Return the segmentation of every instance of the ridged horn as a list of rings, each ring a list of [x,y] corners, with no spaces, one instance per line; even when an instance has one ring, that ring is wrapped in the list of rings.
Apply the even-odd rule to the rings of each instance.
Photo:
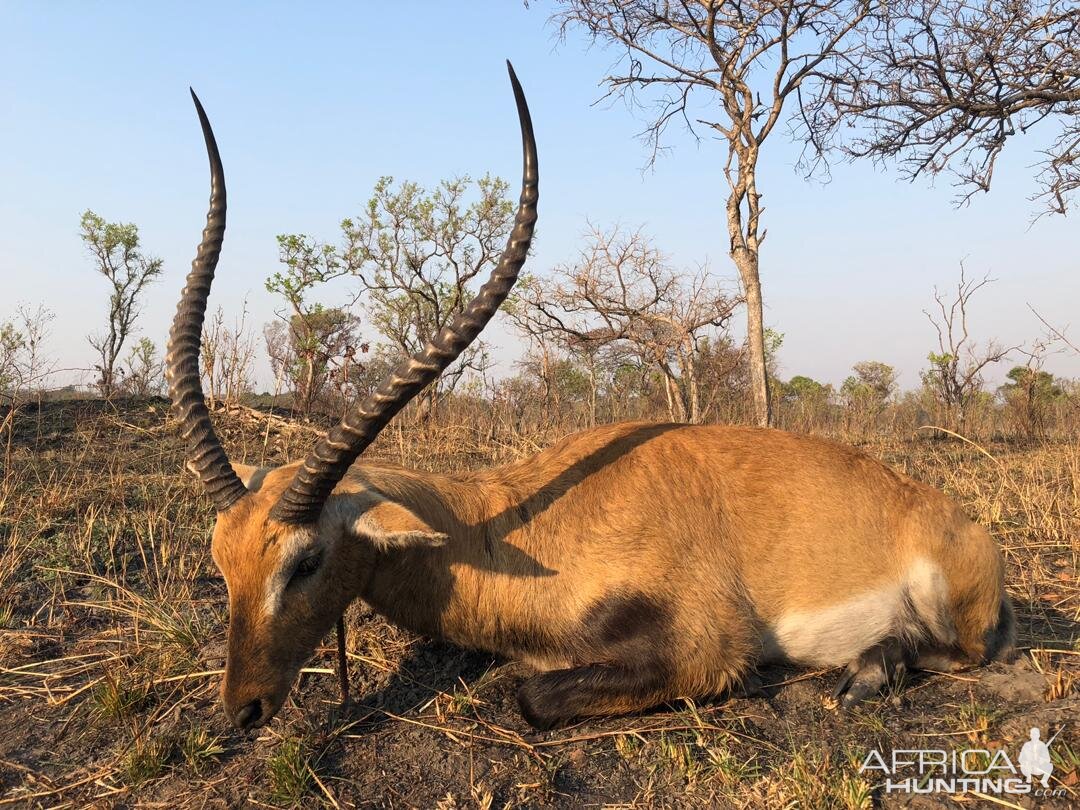
[[[226,191],[222,164],[213,131],[199,99],[192,89],[191,94],[198,114],[209,158],[211,177],[211,192],[206,226],[178,305],[170,333],[166,357],[166,377],[173,410],[180,424],[180,431],[188,446],[189,465],[198,475],[218,512],[224,512],[246,494],[247,490],[232,468],[211,423],[204,399],[199,369],[201,338],[208,296],[220,253],[226,222]]]
[[[523,179],[519,205],[506,247],[491,276],[461,314],[429,341],[421,351],[402,363],[325,437],[320,439],[270,513],[272,518],[286,524],[307,525],[316,521],[327,498],[359,455],[372,443],[389,420],[423,389],[441,374],[477,336],[509,294],[525,261],[535,228],[538,193],[538,163],[532,123],[524,94],[509,60],[507,65],[516,101],[523,144]]]

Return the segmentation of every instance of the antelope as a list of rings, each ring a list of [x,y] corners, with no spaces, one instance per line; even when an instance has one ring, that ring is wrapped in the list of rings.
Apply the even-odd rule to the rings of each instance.
[[[508,295],[527,256],[536,220],[539,169],[532,123],[521,85],[508,63],[524,147],[521,199],[505,250],[487,282],[460,315],[394,371],[315,446],[305,460],[271,469],[231,464],[211,425],[201,388],[198,362],[203,319],[225,229],[226,195],[221,158],[205,111],[192,92],[212,169],[208,220],[172,325],[167,356],[167,384],[190,460],[217,512],[211,553],[227,584],[230,616],[222,699],[227,716],[242,731],[263,725],[279,711],[306,660],[353,600],[359,599],[400,627],[525,662],[537,671],[520,686],[517,699],[526,722],[542,730],[577,718],[640,711],[683,697],[716,696],[752,685],[759,666],[774,662],[845,668],[833,694],[843,709],[871,697],[909,668],[954,670],[1009,655],[1015,622],[1003,585],[1003,558],[989,535],[941,492],[893,471],[860,451],[818,438],[753,427],[642,423],[611,424],[573,435],[535,456],[492,469],[446,475],[357,460],[393,416],[442,372],[479,333]]]

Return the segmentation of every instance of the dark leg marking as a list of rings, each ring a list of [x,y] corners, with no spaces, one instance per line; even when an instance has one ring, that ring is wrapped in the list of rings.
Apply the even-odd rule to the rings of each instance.
[[[1011,602],[1008,596],[1003,594],[996,625],[985,633],[985,642],[984,663],[996,660],[1010,661],[1014,659],[1016,654],[1015,646],[1016,640],[1015,618]]]
[[[666,648],[671,628],[671,612],[669,607],[658,600],[646,594],[637,593],[629,595],[613,595],[600,600],[589,609],[582,624],[582,647],[594,655],[599,652],[609,657],[622,658],[630,662],[643,657],[651,658]]]
[[[526,681],[518,691],[518,700],[524,718],[536,728],[547,729],[577,717],[625,713],[651,707],[669,697],[666,693],[673,669],[670,664],[671,612],[669,607],[653,597],[638,593],[612,595],[597,602],[584,616],[574,648],[573,660],[583,662],[577,666],[541,674]]]
[[[880,692],[884,687],[897,685],[907,669],[908,655],[902,643],[896,639],[886,639],[863,653],[848,665],[843,675],[832,692],[832,697],[839,701],[841,708],[849,709]]]
[[[517,697],[524,719],[537,729],[546,730],[565,723],[578,717],[626,713],[651,707],[663,701],[663,688],[667,680],[667,673],[661,668],[642,662],[638,666],[595,664],[548,672],[529,679],[520,687]]]

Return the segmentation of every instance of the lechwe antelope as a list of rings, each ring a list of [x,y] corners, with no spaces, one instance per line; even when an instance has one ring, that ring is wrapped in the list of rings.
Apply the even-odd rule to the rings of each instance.
[[[522,90],[510,69],[523,138],[524,182],[513,231],[494,273],[460,317],[396,370],[300,462],[269,470],[231,465],[211,426],[201,390],[198,363],[202,322],[225,226],[225,188],[218,150],[206,116],[196,101],[210,159],[212,188],[208,222],[173,323],[167,360],[169,389],[196,470],[218,511],[211,551],[229,589],[230,622],[223,702],[230,719],[243,730],[264,724],[280,709],[302,664],[350,603],[358,597],[401,627],[525,661],[539,670],[519,690],[520,709],[533,726],[549,727],[575,717],[629,712],[683,696],[713,696],[750,679],[756,666],[770,660],[846,668],[835,693],[845,707],[877,692],[906,666],[948,669],[993,659],[1011,648],[1013,624],[999,551],[986,532],[940,492],[895,473],[857,450],[814,438],[756,428],[665,424],[617,424],[582,432],[527,460],[486,471],[444,475],[355,461],[393,415],[460,354],[504,300],[524,263],[536,220],[538,169],[532,126]]]

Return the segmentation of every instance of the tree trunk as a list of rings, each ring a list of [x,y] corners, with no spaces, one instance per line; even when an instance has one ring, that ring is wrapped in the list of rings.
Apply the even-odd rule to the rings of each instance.
[[[306,372],[303,385],[303,414],[310,417],[313,403],[313,387],[315,371],[314,366],[314,357],[309,355],[306,359]]]
[[[666,397],[666,401],[669,418],[669,420],[673,422],[678,421],[675,415],[674,404],[670,379],[665,376],[664,379],[664,389]]]
[[[763,305],[760,280],[758,270],[758,256],[744,247],[733,252],[733,257],[738,268],[744,289],[747,313],[747,337],[749,357],[750,384],[753,406],[753,417],[756,424],[765,427],[771,426],[773,421],[769,391],[765,349],[763,317]]]
[[[415,421],[417,426],[424,426],[434,421],[436,414],[437,406],[436,393],[433,385],[423,390],[416,398]]]
[[[696,373],[696,361],[691,359],[689,369],[688,382],[690,405],[690,422],[694,424],[701,424],[703,421],[700,405],[700,397],[699,382]]]
[[[595,358],[590,356],[588,369],[589,385],[589,427],[592,428],[596,426],[597,418],[597,387],[595,363]]]

